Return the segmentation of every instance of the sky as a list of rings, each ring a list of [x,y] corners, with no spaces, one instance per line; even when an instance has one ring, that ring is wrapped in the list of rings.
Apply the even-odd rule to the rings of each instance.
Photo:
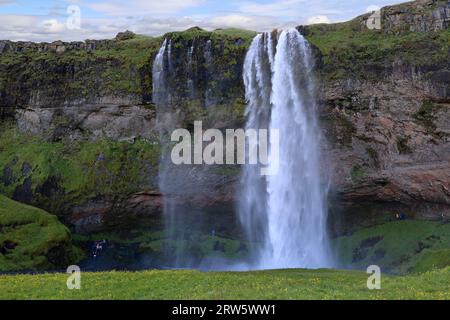
[[[276,28],[284,28],[303,24],[340,22],[348,20],[375,8],[405,2],[405,0],[246,0],[121,0],[45,0],[41,1],[25,0],[0,0],[0,39],[19,41],[78,41],[88,39],[98,39],[113,38],[118,32],[129,30],[141,34],[157,36],[167,32],[184,30],[194,26],[198,26],[208,30],[233,27],[259,31],[267,31]]]

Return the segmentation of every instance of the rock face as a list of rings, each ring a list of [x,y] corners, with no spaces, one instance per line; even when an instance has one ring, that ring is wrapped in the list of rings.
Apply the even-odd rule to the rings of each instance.
[[[450,25],[450,8],[448,5],[448,1],[424,0],[420,0],[413,3],[408,3],[397,6],[386,7],[382,12],[382,22],[385,32],[392,33],[398,33],[407,31],[418,32],[424,32],[442,30],[447,29]]]
[[[323,127],[329,142],[328,148],[332,195],[338,200],[334,205],[343,211],[354,210],[354,214],[362,215],[376,207],[379,211],[391,215],[400,210],[410,216],[431,216],[450,215],[450,121],[450,117],[448,16],[449,4],[437,1],[418,1],[382,9],[382,30],[368,31],[361,19],[365,22],[366,16],[360,17],[346,25],[340,27],[340,31],[363,28],[349,44],[331,49],[318,51],[320,80]],[[360,39],[369,32],[380,37],[379,45],[386,47],[380,49],[359,43]],[[319,29],[305,27],[304,31],[312,41],[321,46]],[[409,41],[404,38],[411,31],[417,38]],[[355,53],[349,55],[345,51],[345,46]],[[386,44],[392,41],[393,46]]]
[[[137,139],[157,140],[158,133],[156,129],[156,125],[155,112],[153,106],[135,105],[127,105],[123,106],[102,104],[96,104],[94,105],[84,105],[80,107],[64,108],[39,108],[37,107],[17,110],[15,115],[18,126],[22,131],[27,132],[46,137],[49,141],[58,141],[68,136],[71,140],[79,140],[85,138],[88,131],[87,139],[94,140],[105,137],[115,140],[132,142]]]
[[[436,217],[442,214],[450,215],[450,127],[449,4],[445,1],[420,1],[382,8],[380,16],[381,29],[368,30],[367,22],[371,14],[361,16],[347,23],[298,27],[312,45],[317,59],[317,79],[319,87],[322,126],[328,142],[323,170],[330,175],[332,210],[349,220],[370,220],[374,217],[400,210],[410,215]],[[152,100],[151,65],[163,39],[138,36],[126,32],[111,40],[45,44],[0,42],[0,119],[14,118],[22,131],[31,133],[49,143],[66,143],[70,146],[79,142],[106,139],[113,141],[155,141],[158,135],[158,123]],[[241,127],[245,108],[242,68],[245,54],[254,33],[234,30],[221,30],[210,33],[196,27],[184,32],[167,34],[171,57],[170,71],[171,97],[181,125],[190,128],[194,120],[204,120],[204,126],[218,128]],[[83,233],[120,223],[116,218],[157,214],[161,205],[161,198],[157,190],[127,181],[132,186],[124,195],[122,186],[107,193],[89,193],[61,211],[70,223]],[[239,170],[218,167],[198,176],[196,186],[187,186],[187,196],[201,206],[233,201]],[[115,170],[113,184],[118,184],[125,168],[137,176],[135,170],[144,170],[140,177],[157,177],[157,168],[149,166],[119,166],[130,162],[128,156],[121,160],[119,152],[115,152],[115,161],[109,165],[108,174]],[[10,158],[0,169],[3,192],[10,193],[21,161]],[[30,174],[23,175],[18,193],[26,201],[41,201],[29,196],[29,190],[35,190],[33,175],[38,171],[33,165]],[[194,197],[189,190],[203,190],[209,197]],[[41,205],[46,208],[49,198],[43,198]],[[55,180],[66,182],[64,173]],[[94,177],[104,174],[97,168]]]

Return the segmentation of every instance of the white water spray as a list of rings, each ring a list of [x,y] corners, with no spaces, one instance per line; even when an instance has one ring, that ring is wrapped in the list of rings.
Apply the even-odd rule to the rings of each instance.
[[[260,176],[258,167],[247,165],[244,169],[242,179],[243,189],[240,205],[240,217],[250,241],[257,244],[253,249],[257,268],[313,268],[331,266],[328,249],[327,226],[327,209],[326,204],[327,188],[320,173],[320,143],[321,137],[317,122],[314,81],[312,74],[313,63],[309,44],[296,29],[281,32],[277,41],[272,34],[263,34],[255,37],[247,55],[244,67],[244,79],[248,103],[247,112],[247,128],[278,129],[280,134],[279,155],[279,170],[277,174],[265,177]]]

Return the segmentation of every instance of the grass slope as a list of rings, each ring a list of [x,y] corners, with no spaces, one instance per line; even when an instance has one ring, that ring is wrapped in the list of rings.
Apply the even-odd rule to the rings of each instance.
[[[196,271],[150,271],[131,273],[118,272],[100,273],[81,273],[81,290],[68,290],[66,286],[67,274],[61,274],[0,276],[0,299],[216,299],[220,300],[235,299],[450,299],[450,267],[444,270],[429,272],[418,275],[401,277],[391,276],[382,276],[382,290],[368,290],[366,286],[368,275],[362,272],[333,270],[287,270],[248,272],[219,272],[203,273]]]
[[[80,252],[71,246],[71,238],[69,230],[62,224],[58,220],[56,216],[51,215],[44,211],[36,208],[18,203],[0,195],[0,271],[19,270],[30,270],[56,267],[60,264],[66,264],[77,260],[76,255]]]
[[[450,223],[445,223],[434,221],[408,220],[404,221],[395,221],[369,228],[364,228],[356,231],[352,235],[338,238],[334,242],[334,250],[340,258],[342,264],[347,267],[367,268],[370,264],[376,264],[382,267],[384,271],[403,274],[409,272],[418,272],[450,266]]]

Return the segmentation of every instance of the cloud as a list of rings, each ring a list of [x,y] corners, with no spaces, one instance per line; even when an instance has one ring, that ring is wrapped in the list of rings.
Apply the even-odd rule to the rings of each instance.
[[[52,2],[46,7],[47,13],[41,8],[42,15],[17,15],[0,14],[0,39],[39,41],[53,41],[57,40],[74,41],[89,39],[102,39],[113,38],[117,33],[128,29],[137,33],[158,36],[167,32],[184,30],[197,25],[208,30],[233,27],[259,31],[268,31],[275,28],[280,29],[305,24],[337,22],[353,17],[364,12],[369,4],[384,4],[388,2],[399,2],[403,0],[369,0],[349,1],[327,0],[320,1],[304,0],[254,0],[241,1],[235,0],[230,1],[216,0],[129,0],[125,1],[113,0],[109,1],[103,0],[90,1],[86,0],[62,0]],[[76,3],[81,7],[81,30],[68,30],[66,24],[67,14],[66,5]],[[0,0],[0,4],[10,3],[15,0]]]
[[[381,9],[381,7],[376,5],[371,5],[367,7],[366,12],[367,13],[371,13],[375,11],[377,11]]]
[[[66,26],[65,24],[59,22],[58,20],[54,19],[49,19],[51,20],[46,20],[42,22],[42,25],[44,29],[45,30],[49,33],[59,33],[65,30]]]
[[[230,15],[216,16],[210,19],[206,19],[199,25],[210,29],[225,28],[239,28],[260,31],[266,31],[280,26],[280,24],[270,17],[263,17],[234,14]]]
[[[286,17],[290,18],[299,16],[303,6],[303,8],[309,5],[307,0],[277,0],[268,3],[248,2],[244,2],[239,8],[240,12],[252,15],[256,15],[278,17]]]
[[[114,1],[102,2],[88,2],[84,5],[90,9],[109,15],[145,14],[169,14],[178,12],[187,8],[198,6],[202,4],[202,0],[158,0],[154,1],[142,0],[134,0],[122,1],[112,0]]]
[[[317,24],[326,23],[330,23],[330,20],[327,16],[323,15],[318,15],[320,16],[315,16],[311,17],[307,20],[307,24]]]

